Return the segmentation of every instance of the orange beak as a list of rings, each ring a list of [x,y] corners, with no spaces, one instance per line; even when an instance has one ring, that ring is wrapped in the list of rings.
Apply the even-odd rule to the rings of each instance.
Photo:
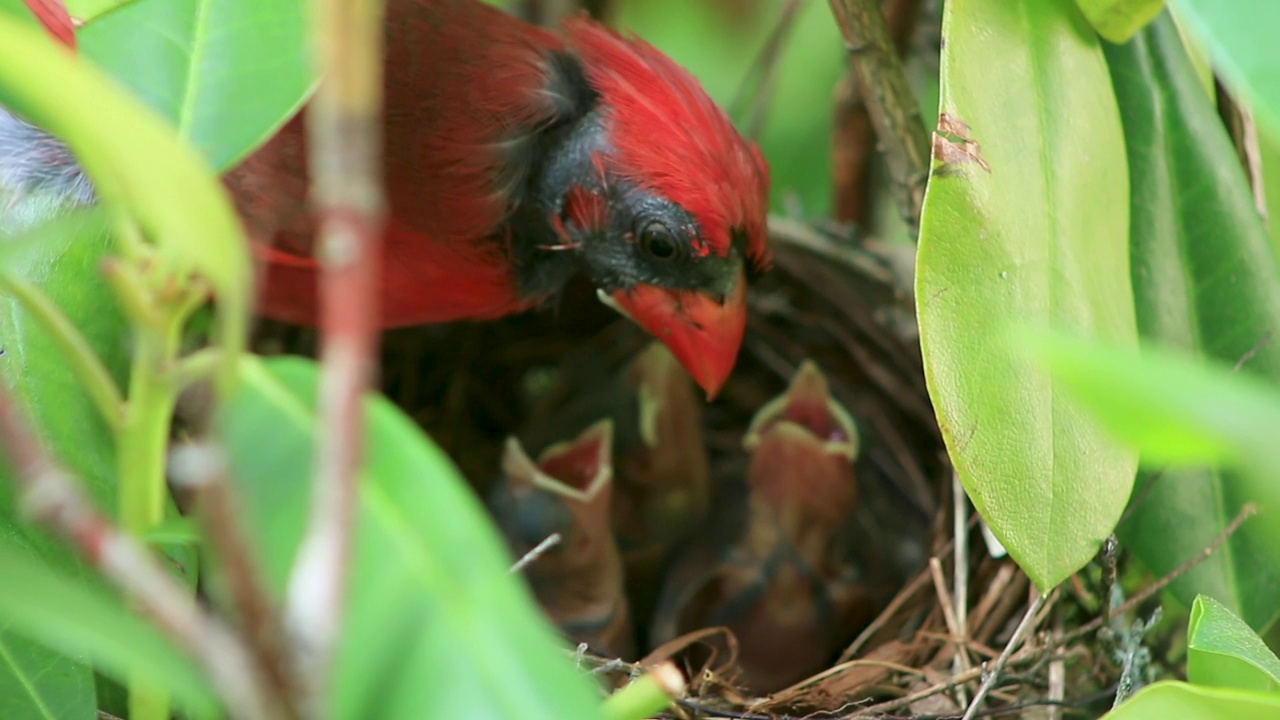
[[[714,399],[732,372],[744,334],[746,318],[746,285],[744,272],[740,271],[733,288],[723,301],[698,291],[670,290],[650,285],[640,285],[608,295],[600,293],[602,301],[626,315],[667,346],[707,394],[707,400]]]

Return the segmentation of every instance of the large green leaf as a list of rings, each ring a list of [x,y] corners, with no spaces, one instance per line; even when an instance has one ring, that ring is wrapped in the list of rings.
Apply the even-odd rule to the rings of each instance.
[[[1198,596],[1194,602],[1188,629],[1188,679],[1196,684],[1271,692],[1280,690],[1280,661],[1259,636],[1243,621],[1222,604],[1207,596]]]
[[[1146,687],[1116,709],[1103,716],[1106,720],[1271,720],[1280,716],[1280,697],[1248,691],[1204,687],[1176,681],[1164,681]]]
[[[26,542],[11,540],[13,527],[0,518],[0,564],[5,591],[0,596],[0,641],[19,635],[42,644],[24,643],[28,665],[34,662],[47,662],[50,669],[65,674],[71,671],[55,663],[46,647],[59,651],[67,658],[75,658],[80,677],[74,682],[65,679],[68,687],[94,695],[94,680],[85,663],[91,660],[98,668],[119,680],[139,672],[171,692],[192,711],[208,717],[216,706],[209,685],[188,658],[177,651],[155,628],[128,609],[103,582],[56,569],[39,559]],[[1,718],[33,717],[23,713],[0,713]],[[0,698],[6,697],[0,683]]]
[[[137,0],[66,0],[68,11],[72,17],[89,24],[98,17],[119,7],[135,2]]]
[[[1164,0],[1076,0],[1083,13],[1101,36],[1114,43],[1122,43],[1127,41],[1160,13],[1164,6]]]
[[[1070,0],[953,0],[944,6],[940,129],[923,212],[917,266],[916,295],[926,378],[949,453],[969,495],[998,538],[1041,589],[1048,589],[1085,564],[1112,530],[1131,491],[1136,455],[1119,447],[1077,408],[1063,402],[1058,389],[1043,373],[1012,355],[1003,328],[1011,322],[1051,325],[1129,345],[1136,339],[1128,261],[1128,180],[1120,119],[1097,36]]]
[[[0,0],[0,12],[20,21],[34,28],[42,27],[23,0]]]
[[[263,141],[300,107],[312,84],[305,3],[300,0],[136,0],[101,16],[76,33],[82,52],[112,74],[175,126],[180,134],[201,150],[217,171],[231,167]]]
[[[0,619],[0,718],[28,718],[32,720],[94,720],[97,716],[94,681],[92,674],[85,665],[31,641],[9,629],[4,621]]]
[[[0,290],[0,377],[27,411],[37,431],[61,461],[83,479],[100,506],[109,511],[115,506],[115,458],[112,434],[54,337],[26,305]],[[8,243],[0,257],[0,273],[13,273],[41,292],[71,320],[119,385],[128,373],[128,328],[98,270],[111,245],[100,214],[75,214],[30,231],[26,238],[7,237],[0,226],[0,242]],[[0,500],[0,515],[8,509],[8,504]]]
[[[1217,0],[1173,0],[1172,4],[1179,12],[1179,17],[1187,22],[1206,43],[1216,68],[1251,103],[1263,130],[1269,133],[1273,140],[1280,141],[1280,46],[1274,41],[1274,31],[1280,24],[1280,3],[1270,1],[1248,2]]]
[[[226,193],[197,152],[179,140],[171,127],[120,89],[109,77],[88,63],[80,62],[41,33],[0,13],[0,103],[64,139],[75,152],[107,205],[134,218],[144,233],[157,244],[174,270],[196,271],[209,280],[218,296],[222,332],[232,354],[242,345],[250,298],[251,262],[239,220]]]
[[[1280,138],[1273,140],[1269,137],[1260,137],[1260,157],[1263,169],[1263,186],[1265,197],[1269,233],[1273,253],[1280,258]]]
[[[1234,374],[1223,364],[1189,358],[1152,347],[1145,348],[1140,359],[1129,352],[1060,335],[1047,335],[1031,330],[1029,345],[1050,366],[1055,383],[1070,393],[1070,399],[1089,409],[1110,432],[1141,451],[1145,462],[1154,468],[1166,463],[1173,468],[1211,464],[1243,469],[1244,494],[1262,507],[1264,517],[1244,524],[1242,531],[1259,541],[1265,563],[1253,572],[1273,572],[1280,554],[1280,524],[1265,515],[1280,510],[1280,456],[1275,453],[1276,438],[1280,436],[1280,390],[1250,375]]]
[[[506,572],[510,559],[478,500],[445,456],[401,412],[381,397],[366,403],[368,444],[363,476],[352,589],[335,693],[339,718],[450,717],[597,718],[597,703],[585,680],[577,676],[519,579]],[[219,418],[219,432],[228,447],[254,541],[275,591],[281,592],[307,516],[317,372],[313,363],[293,358],[263,362],[249,357],[243,361],[240,388]]]
[[[1172,20],[1167,13],[1127,44],[1105,48],[1126,130],[1132,194],[1131,265],[1139,331],[1145,339],[1231,364],[1253,352],[1241,370],[1280,383],[1280,344],[1263,342],[1280,324],[1280,274],[1241,165],[1217,113],[1203,91]],[[1149,491],[1136,497],[1132,516],[1120,529],[1120,537],[1157,575],[1168,573],[1204,548],[1232,519],[1246,500],[1239,472],[1193,468],[1159,473]],[[1255,628],[1264,627],[1280,610],[1280,566],[1267,561],[1249,535],[1239,534],[1210,559],[1179,578],[1171,588],[1186,605],[1201,593],[1218,598]]]

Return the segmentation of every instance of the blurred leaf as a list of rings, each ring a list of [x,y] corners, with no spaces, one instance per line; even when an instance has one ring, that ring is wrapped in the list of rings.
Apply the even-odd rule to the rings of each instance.
[[[1273,256],[1280,259],[1280,140],[1275,141],[1265,136],[1260,136],[1260,153],[1263,170],[1263,186],[1265,197],[1269,234]]]
[[[1280,141],[1280,46],[1274,41],[1274,32],[1280,25],[1280,2],[1232,2],[1221,0],[1172,0],[1180,15],[1207,45],[1215,66],[1221,74],[1252,107],[1257,117],[1261,131],[1269,133],[1273,141]]]
[[[1166,681],[1150,685],[1137,693],[1118,708],[1102,716],[1107,720],[1273,720],[1280,715],[1280,698],[1273,696],[1254,692],[1203,687],[1175,681]]]
[[[112,434],[54,338],[23,304],[0,290],[0,376],[30,417],[36,431],[68,468],[88,483],[87,488],[99,505],[110,513],[115,506],[115,456]],[[6,236],[3,226],[15,213],[0,217],[0,272],[16,274],[45,294],[76,326],[119,385],[128,377],[128,327],[99,273],[100,264],[111,248],[101,212],[71,214],[30,231],[22,237]],[[14,212],[21,214],[21,206],[41,200],[24,200]],[[0,498],[0,515],[9,506]],[[8,474],[8,467],[0,469],[0,475]]]
[[[337,717],[520,717],[525,720],[599,717],[597,696],[577,673],[518,578],[506,572],[511,560],[478,500],[445,455],[422,435],[418,428],[383,397],[366,403],[367,445],[349,609],[336,686]],[[297,359],[262,360],[244,358],[239,389],[218,420],[219,431],[228,448],[255,545],[264,552],[262,564],[277,592],[282,591],[307,517],[315,419],[314,408],[318,372],[314,363]]]
[[[10,539],[16,528],[0,518],[0,577],[5,591],[0,594],[0,625],[73,657],[90,660],[99,668],[119,679],[134,673],[142,673],[168,688],[195,713],[208,717],[216,707],[211,690],[203,676],[188,659],[169,644],[152,625],[125,608],[122,602],[101,581],[73,577],[42,562],[26,548]],[[91,672],[85,667],[84,680],[91,694],[94,686]],[[3,718],[29,717],[23,714],[0,713]]]
[[[27,718],[33,720],[95,720],[97,716],[95,689],[92,672],[87,666],[22,637],[9,630],[6,623],[0,620],[0,718]]]
[[[26,4],[25,0],[0,0],[0,14],[6,15],[32,27],[39,28],[43,28]]]
[[[66,0],[68,10],[72,17],[80,20],[86,23],[90,23],[98,17],[114,9],[131,3],[136,0]]]
[[[1152,467],[1165,462],[1177,467],[1218,463],[1243,469],[1244,494],[1262,505],[1263,519],[1247,523],[1241,528],[1261,545],[1268,568],[1280,557],[1280,525],[1265,513],[1280,512],[1280,487],[1273,481],[1280,473],[1280,458],[1273,449],[1280,434],[1280,389],[1247,375],[1233,374],[1223,364],[1193,360],[1152,347],[1145,348],[1141,357],[1114,347],[1086,342],[1060,334],[1047,335],[1032,330],[1028,345],[1049,364],[1055,383],[1069,392],[1071,399],[1089,409],[1104,426],[1122,440],[1142,451],[1144,462]]]
[[[1131,258],[1139,333],[1161,345],[1230,363],[1254,353],[1241,370],[1280,384],[1280,344],[1265,339],[1280,326],[1280,274],[1241,165],[1217,113],[1200,86],[1173,22],[1166,13],[1126,45],[1105,47],[1126,131],[1131,181]],[[1238,472],[1192,468],[1162,472],[1146,493],[1136,495],[1133,513],[1119,531],[1122,539],[1157,576],[1167,574],[1200,551],[1222,531],[1248,499]],[[1257,629],[1266,626],[1280,611],[1280,564],[1270,561],[1244,532],[1204,562],[1175,581],[1170,589],[1188,606],[1199,593],[1215,596]],[[1138,484],[1145,488],[1150,472]]]
[[[923,211],[917,266],[916,295],[926,378],[950,456],[971,498],[997,537],[1043,591],[1089,562],[1114,527],[1133,486],[1136,455],[1116,445],[1081,409],[1063,401],[1061,389],[1038,370],[1014,356],[999,328],[1011,322],[1054,326],[1128,345],[1136,339],[1127,252],[1129,192],[1121,123],[1098,38],[1070,0],[1010,3],[1005,0],[955,0],[944,5],[941,107],[940,131]]]
[[[95,20],[76,33],[83,54],[96,62],[174,125],[180,135],[202,151],[216,171],[228,170],[260,144],[298,110],[312,86],[305,3],[299,0],[135,0]]]
[[[1085,16],[1101,36],[1113,43],[1125,43],[1157,16],[1164,7],[1164,0],[1075,0]]]
[[[251,268],[248,249],[238,219],[226,193],[195,150],[180,141],[162,120],[133,100],[99,69],[79,61],[35,31],[0,14],[0,102],[65,140],[76,154],[107,205],[131,214],[176,270],[197,271],[209,280],[218,296],[222,334],[232,357],[242,344],[250,297]]]
[[[1199,685],[1234,688],[1274,693],[1280,686],[1280,661],[1259,636],[1227,607],[1210,597],[1202,595],[1194,600],[1188,630],[1188,680]]]
[[[181,546],[202,544],[202,539],[197,524],[192,517],[179,516],[175,513],[171,513],[167,519],[148,530],[143,539],[150,544],[168,544]]]

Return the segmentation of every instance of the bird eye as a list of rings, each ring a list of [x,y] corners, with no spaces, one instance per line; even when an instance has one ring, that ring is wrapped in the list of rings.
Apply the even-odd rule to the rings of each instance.
[[[656,221],[652,221],[645,224],[640,234],[640,243],[645,252],[655,259],[665,261],[674,259],[679,253],[679,247],[674,236],[664,223]]]

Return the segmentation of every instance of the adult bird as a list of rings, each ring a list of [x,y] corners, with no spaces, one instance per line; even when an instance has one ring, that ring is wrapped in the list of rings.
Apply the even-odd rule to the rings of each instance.
[[[746,276],[769,265],[766,231],[768,168],[758,148],[741,136],[692,75],[645,41],[621,35],[585,17],[568,19],[558,33],[537,27],[477,0],[390,0],[387,7],[383,162],[389,211],[381,262],[381,321],[384,327],[496,318],[532,309],[557,295],[575,273],[586,273],[602,299],[665,343],[711,398],[719,391],[733,369],[744,331]],[[318,323],[317,263],[312,254],[314,233],[308,210],[304,119],[301,115],[225,178],[266,269],[259,303],[262,315],[301,324]],[[29,158],[10,164],[29,168]]]

